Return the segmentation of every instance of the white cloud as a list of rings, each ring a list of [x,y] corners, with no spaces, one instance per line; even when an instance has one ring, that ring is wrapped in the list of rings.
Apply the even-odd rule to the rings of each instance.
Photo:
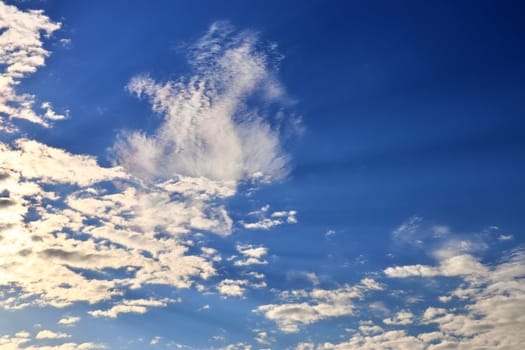
[[[385,269],[385,273],[388,277],[401,278],[414,276],[423,277],[446,276],[478,276],[487,274],[488,270],[474,257],[465,253],[464,255],[454,256],[441,260],[440,265],[436,267],[424,265],[411,265],[391,267]]]
[[[383,323],[387,325],[408,325],[413,323],[414,321],[414,315],[411,311],[402,310],[392,317],[383,319]]]
[[[250,110],[245,103],[247,98],[262,92],[266,101],[275,100],[282,95],[280,85],[275,79],[266,53],[258,50],[256,35],[250,32],[235,33],[231,26],[216,22],[203,37],[193,46],[190,61],[195,70],[195,75],[186,79],[159,83],[146,75],[137,76],[128,84],[128,90],[140,97],[145,97],[151,102],[154,111],[163,116],[163,121],[154,134],[148,135],[141,132],[129,132],[122,134],[115,147],[120,163],[142,178],[169,178],[174,174],[220,180],[238,181],[251,179],[267,181],[281,178],[288,173],[288,157],[281,148],[279,131],[254,110]]]
[[[77,343],[73,342],[61,343],[57,343],[60,339],[69,338],[69,335],[61,333],[57,333],[46,330],[38,333],[34,339],[32,338],[30,333],[26,331],[22,331],[18,332],[14,335],[0,335],[0,350],[78,350],[101,349],[106,349],[106,345],[102,344],[90,342]],[[56,345],[51,346],[47,345],[38,345],[40,341],[48,342],[51,339]],[[35,343],[30,345],[26,344],[30,342]]]
[[[58,323],[60,325],[73,325],[77,323],[81,320],[81,318],[76,316],[68,316],[59,320]]]
[[[150,345],[157,345],[162,338],[163,337],[157,336],[156,336],[152,338],[150,342]]]
[[[301,326],[307,325],[318,322],[325,319],[353,315],[355,307],[354,301],[363,298],[365,292],[369,290],[380,290],[383,288],[379,284],[373,283],[371,279],[366,279],[366,281],[355,286],[346,285],[340,288],[329,290],[316,288],[309,291],[301,290],[286,292],[281,295],[284,299],[291,302],[280,304],[271,304],[259,306],[253,312],[262,313],[266,319],[274,321],[282,332],[287,333],[294,333],[298,332]]]
[[[37,339],[59,339],[68,338],[72,336],[70,335],[65,333],[50,331],[52,330],[40,330],[35,337]]]
[[[146,299],[124,300],[121,301],[116,305],[107,310],[97,310],[89,311],[88,314],[94,317],[100,317],[117,318],[119,314],[126,313],[132,313],[143,314],[147,312],[148,308],[155,307],[166,307],[170,303],[178,302],[179,300],[165,298],[163,299]]]
[[[236,247],[237,251],[246,258],[242,260],[238,260],[234,261],[234,266],[244,266],[262,264],[266,264],[269,263],[265,260],[260,260],[263,256],[267,255],[268,251],[267,248],[262,246],[256,247],[250,244],[242,245],[244,244],[238,244]]]
[[[297,213],[297,210],[283,211],[276,211],[269,214],[269,205],[266,205],[259,210],[254,212],[249,213],[252,215],[259,216],[259,221],[247,223],[243,221],[240,221],[244,228],[249,229],[268,230],[275,226],[281,225],[285,223],[291,224],[295,224],[298,222],[296,217]]]
[[[426,277],[440,276],[459,277],[463,280],[457,288],[438,298],[441,302],[448,303],[455,299],[456,305],[450,308],[430,306],[426,308],[421,318],[421,324],[432,325],[438,328],[434,332],[417,335],[428,349],[452,348],[457,349],[490,348],[520,349],[525,340],[522,330],[525,325],[525,321],[522,316],[525,312],[525,253],[521,250],[516,250],[507,259],[498,264],[488,266],[480,262],[473,256],[464,254],[452,257],[448,254],[436,254],[440,258],[438,266],[429,266],[415,265],[386,269],[387,276],[400,278],[413,276]]]
[[[336,235],[337,232],[334,230],[330,230],[326,231],[324,235],[325,235],[325,237],[329,238],[335,235]]]
[[[11,119],[23,119],[46,127],[50,127],[50,122],[65,118],[65,116],[58,114],[52,110],[50,103],[46,102],[41,104],[42,113],[35,113],[34,108],[36,97],[30,94],[18,94],[15,89],[22,79],[35,72],[39,68],[45,65],[45,60],[50,54],[43,46],[42,37],[48,37],[61,27],[60,23],[53,22],[39,10],[20,11],[17,7],[0,2],[0,26],[2,30],[0,37],[0,63],[4,68],[0,75],[0,131],[6,131],[11,132],[16,131],[16,127],[11,123]]]
[[[238,244],[236,247],[237,251],[243,255],[248,257],[259,258],[267,254],[268,251],[266,247],[261,246],[257,247],[253,247],[255,246],[249,244],[247,245]]]
[[[408,335],[405,331],[402,330],[386,331],[376,335],[365,335],[357,334],[353,336],[346,342],[335,344],[329,342],[322,344],[315,345],[311,343],[307,343],[299,344],[295,349],[338,350],[355,350],[359,349],[366,350],[388,350],[392,349],[407,350],[420,350],[427,348],[421,340],[413,336]]]
[[[221,281],[217,287],[219,293],[225,296],[233,296],[240,297],[245,296],[246,290],[245,286],[249,284],[249,280],[238,280],[226,279]]]

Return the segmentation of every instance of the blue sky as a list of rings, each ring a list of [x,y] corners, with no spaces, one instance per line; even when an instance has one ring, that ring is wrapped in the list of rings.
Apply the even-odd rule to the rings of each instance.
[[[522,349],[525,305],[525,238],[524,89],[523,6],[520,2],[384,1],[200,1],[0,1],[0,350],[139,349]]]

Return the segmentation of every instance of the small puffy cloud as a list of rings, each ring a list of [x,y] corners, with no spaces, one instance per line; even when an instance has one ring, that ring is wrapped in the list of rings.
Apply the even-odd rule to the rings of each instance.
[[[513,239],[514,238],[513,235],[507,234],[509,235],[502,234],[498,236],[498,240],[501,241],[508,241]]]
[[[315,288],[309,291],[301,290],[286,292],[281,295],[288,302],[281,304],[270,304],[260,306],[253,311],[264,315],[264,317],[275,322],[281,331],[285,333],[295,333],[299,331],[301,326],[312,324],[322,320],[336,317],[349,316],[354,314],[355,307],[355,300],[363,299],[364,293],[372,289],[383,289],[379,285],[375,285],[371,280],[368,280],[355,286],[346,285],[343,287],[335,289],[323,289]]]
[[[35,337],[35,338],[39,340],[44,339],[59,339],[68,338],[72,336],[70,335],[65,333],[50,331],[52,330],[42,330],[40,331],[39,331]]]
[[[248,257],[259,258],[267,254],[268,251],[266,247],[261,246],[257,247],[255,247],[252,245],[246,245],[238,244],[236,247],[237,251],[243,255]]]
[[[269,210],[269,205],[267,205],[258,210],[249,214],[258,216],[260,220],[253,222],[248,222],[240,221],[244,228],[254,230],[268,230],[275,226],[281,225],[285,223],[292,224],[296,224],[298,221],[296,217],[297,213],[297,210],[283,211],[277,211],[270,213]]]
[[[414,314],[409,311],[403,310],[399,312],[394,316],[389,318],[383,319],[383,323],[387,325],[408,325],[413,323],[414,321]]]
[[[337,232],[335,230],[329,229],[331,230],[326,231],[324,235],[325,235],[325,237],[329,238],[335,235],[336,235]]]
[[[162,338],[163,337],[157,336],[156,336],[152,338],[150,342],[150,345],[157,345]]]
[[[107,310],[97,310],[89,311],[88,314],[94,317],[100,317],[117,318],[119,314],[126,313],[132,313],[143,314],[147,312],[148,308],[155,307],[166,307],[170,303],[177,302],[178,300],[165,298],[160,300],[150,299],[122,300],[120,303]]]
[[[68,316],[59,320],[58,323],[60,325],[73,325],[79,322],[81,318],[76,316]]]
[[[267,255],[268,251],[266,247],[260,246],[257,247],[250,244],[244,245],[239,243],[236,247],[237,251],[245,258],[242,260],[236,260],[234,263],[235,266],[244,266],[262,264],[266,264],[269,263],[265,260],[260,260],[263,256]]]
[[[474,276],[484,275],[488,272],[487,268],[483,265],[474,257],[465,253],[464,255],[454,256],[449,258],[443,259],[438,267],[423,265],[411,265],[391,267],[384,270],[385,274],[389,277],[397,278],[416,277],[453,276],[459,276],[476,275]]]
[[[221,281],[217,287],[218,292],[222,295],[227,296],[243,297],[246,292],[245,286],[249,284],[249,280],[238,280],[226,279]]]

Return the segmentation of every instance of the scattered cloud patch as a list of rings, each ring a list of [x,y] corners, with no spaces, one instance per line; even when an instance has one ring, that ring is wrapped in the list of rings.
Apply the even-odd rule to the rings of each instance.
[[[50,331],[52,330],[41,330],[36,334],[35,339],[41,340],[42,339],[59,339],[68,338],[72,336],[70,335],[65,333]]]
[[[273,227],[286,223],[290,224],[294,224],[298,222],[296,216],[298,212],[294,210],[286,211],[277,211],[270,213],[269,208],[271,207],[268,205],[264,205],[260,210],[248,213],[251,215],[259,217],[259,220],[254,222],[248,222],[240,221],[244,228],[248,229],[261,230],[268,230]]]
[[[285,333],[297,333],[301,326],[312,324],[330,318],[354,315],[355,307],[355,301],[363,298],[365,293],[370,290],[382,290],[382,286],[376,283],[372,279],[368,279],[355,286],[346,285],[340,288],[330,290],[317,288],[310,290],[295,290],[281,293],[281,298],[287,302],[280,304],[270,304],[260,306],[253,311],[264,315],[264,317],[275,322],[281,331]]]
[[[111,308],[107,310],[99,310],[89,311],[88,314],[94,317],[100,317],[117,318],[119,314],[128,313],[145,314],[148,310],[148,308],[155,307],[165,307],[171,303],[178,302],[181,300],[177,300],[164,298],[165,299],[145,299],[127,300],[123,300],[119,303]]]
[[[61,27],[60,23],[51,21],[41,10],[35,10],[23,11],[14,6],[0,2],[0,26],[2,30],[0,37],[0,64],[3,68],[0,72],[0,131],[9,132],[16,132],[17,128],[11,121],[15,119],[22,119],[46,127],[50,127],[53,121],[66,118],[54,112],[49,102],[42,102],[39,108],[42,112],[35,112],[36,96],[27,93],[19,94],[16,90],[22,79],[36,72],[39,67],[45,66],[45,60],[51,53],[44,48],[43,38],[48,38]]]
[[[69,326],[73,325],[77,323],[81,320],[81,318],[76,316],[68,316],[59,320],[58,323],[60,325],[64,325]]]

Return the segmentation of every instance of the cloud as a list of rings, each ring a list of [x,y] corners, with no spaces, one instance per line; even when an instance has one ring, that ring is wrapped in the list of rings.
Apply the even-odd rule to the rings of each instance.
[[[260,210],[256,211],[250,213],[250,215],[259,217],[259,221],[247,223],[241,220],[241,223],[245,229],[251,229],[268,230],[275,226],[281,225],[285,223],[294,224],[298,222],[296,217],[297,213],[297,210],[283,211],[275,211],[270,214],[269,211],[270,206],[265,204]]]
[[[228,279],[224,279],[216,286],[218,293],[226,297],[244,297],[247,292],[247,288],[263,288],[267,286],[265,281],[253,282],[246,279],[240,280]]]
[[[363,299],[365,291],[374,290],[381,290],[382,286],[370,279],[366,280],[355,286],[346,285],[340,288],[330,290],[326,289],[315,288],[309,291],[303,290],[297,290],[282,293],[281,296],[284,300],[291,301],[281,304],[270,304],[260,306],[253,311],[264,315],[264,317],[275,322],[281,331],[285,333],[294,333],[298,332],[301,326],[307,325],[318,322],[322,320],[336,317],[349,316],[354,314],[355,306],[355,300]]]
[[[423,218],[418,216],[412,216],[401,225],[392,231],[392,237],[396,240],[405,241],[409,242],[413,240],[414,236],[418,231],[422,222],[423,222]]]
[[[218,292],[223,295],[228,296],[236,296],[240,297],[245,296],[246,288],[242,287],[250,283],[246,280],[238,280],[226,279],[221,281],[217,287]]]
[[[403,310],[399,312],[393,317],[387,318],[383,320],[383,323],[387,325],[408,325],[413,323],[414,319],[414,314],[409,311]]]
[[[0,37],[0,64],[3,69],[0,73],[0,131],[13,132],[18,129],[11,123],[11,119],[22,119],[46,127],[50,127],[52,121],[63,119],[66,116],[54,112],[49,102],[40,103],[40,113],[34,112],[34,107],[37,101],[36,96],[29,94],[18,94],[15,89],[22,79],[35,72],[39,68],[45,65],[45,60],[50,54],[43,46],[42,37],[50,37],[62,24],[53,22],[39,10],[22,11],[15,7],[0,1],[0,26],[2,30]]]
[[[486,275],[488,271],[485,266],[480,263],[476,258],[465,253],[464,255],[454,256],[442,260],[438,267],[423,265],[412,265],[389,267],[383,272],[389,277],[399,278],[414,277],[414,276],[421,277],[449,276],[477,276]]]
[[[423,341],[413,336],[409,335],[403,330],[386,331],[376,335],[365,335],[357,334],[353,336],[346,342],[335,344],[329,342],[322,344],[315,345],[311,343],[307,343],[299,344],[295,349],[328,350],[350,350],[354,349],[373,350],[387,350],[391,349],[408,350],[421,350],[426,348],[424,345]]]
[[[133,77],[127,87],[130,92],[146,99],[152,104],[153,110],[164,118],[157,130],[151,135],[138,131],[123,133],[114,148],[120,163],[136,175],[146,179],[170,178],[175,174],[194,177],[205,177],[212,180],[225,181],[261,180],[266,181],[282,179],[288,172],[288,157],[282,150],[279,127],[271,123],[258,111],[248,108],[247,99],[253,96],[258,97],[262,104],[276,102],[283,94],[283,90],[275,78],[270,58],[271,52],[260,51],[257,35],[251,32],[236,32],[229,24],[218,22],[213,24],[205,35],[190,48],[189,63],[194,67],[194,75],[184,79],[159,83],[146,74]]]
[[[88,314],[94,317],[98,317],[117,318],[119,314],[126,313],[130,313],[143,314],[147,312],[149,307],[166,307],[170,303],[176,302],[180,300],[177,300],[165,298],[163,299],[146,299],[124,300],[121,301],[116,305],[107,310],[98,310],[88,311]]]
[[[269,263],[265,260],[260,260],[263,256],[267,255],[268,251],[267,248],[262,246],[256,247],[250,244],[243,245],[239,243],[236,247],[237,251],[246,258],[243,260],[238,260],[234,261],[234,266],[244,266],[262,264],[266,264]]]
[[[443,306],[428,306],[421,316],[421,324],[435,326],[434,332],[417,335],[428,349],[452,348],[457,349],[490,348],[519,349],[525,340],[520,331],[525,325],[522,315],[525,311],[523,300],[525,299],[525,254],[522,249],[514,251],[499,263],[488,265],[482,263],[472,255],[464,254],[451,256],[452,251],[447,254],[436,254],[439,260],[437,266],[412,265],[385,269],[387,276],[394,278],[416,277],[425,278],[437,276],[452,277],[459,277],[461,280],[457,287],[439,298]],[[454,300],[454,306],[449,307],[445,306]]]
[[[59,320],[58,323],[60,325],[66,325],[68,326],[73,325],[77,323],[81,320],[81,318],[76,316],[68,316]]]
[[[56,343],[61,339],[68,338],[69,335],[61,333],[57,333],[47,330],[39,332],[33,340],[30,333],[26,331],[20,331],[13,335],[0,335],[0,350],[78,350],[101,349],[107,349],[104,344],[89,342],[77,343],[73,342],[61,343]],[[51,346],[47,345],[38,345],[40,341],[48,342],[51,339],[56,345]],[[26,344],[30,342],[35,343],[30,345]]]
[[[56,332],[49,330],[41,330],[43,331],[39,331],[35,337],[35,339],[60,339],[67,338],[71,337],[71,335],[64,333]]]
[[[130,92],[148,98],[155,111],[165,117],[159,128],[152,136],[134,132],[123,134],[115,146],[119,166],[104,167],[92,156],[71,153],[27,138],[14,137],[11,143],[0,142],[0,211],[2,248],[0,252],[0,286],[11,287],[0,296],[0,307],[13,310],[36,305],[62,308],[80,302],[95,304],[105,301],[110,303],[131,291],[147,285],[166,285],[175,288],[188,288],[219,273],[214,265],[222,261],[219,253],[190,240],[192,233],[203,232],[226,236],[230,234],[234,224],[224,205],[225,199],[236,195],[238,181],[255,180],[264,182],[283,178],[288,170],[288,157],[281,148],[281,117],[268,119],[261,108],[258,112],[248,109],[247,98],[259,98],[262,104],[284,102],[284,92],[275,77],[271,51],[260,51],[255,33],[237,32],[224,23],[217,23],[191,48],[190,62],[194,67],[194,76],[161,84],[143,76],[134,77],[128,86]],[[8,60],[15,51],[19,60],[29,53],[34,61],[6,63],[6,72],[0,79],[0,101],[15,107],[13,88],[19,80],[43,65],[48,52],[44,50],[41,39],[59,28],[39,11],[22,12],[1,2],[0,11],[6,28],[0,36],[0,59]],[[123,301],[106,310],[91,310],[93,316],[115,317],[124,312],[144,312],[149,305]],[[238,246],[244,259],[234,262],[239,266],[267,263],[261,258],[267,253],[264,247]],[[231,296],[244,294],[246,288],[262,288],[265,282],[230,282],[223,280],[219,286],[219,293]],[[48,127],[48,120],[60,119],[48,102],[43,102],[44,116],[28,115],[24,118]],[[276,223],[296,223],[296,211],[277,211],[267,215]],[[24,94],[18,101],[30,111],[34,106]],[[164,304],[162,296],[156,301]],[[10,44],[14,52],[6,49]]]

